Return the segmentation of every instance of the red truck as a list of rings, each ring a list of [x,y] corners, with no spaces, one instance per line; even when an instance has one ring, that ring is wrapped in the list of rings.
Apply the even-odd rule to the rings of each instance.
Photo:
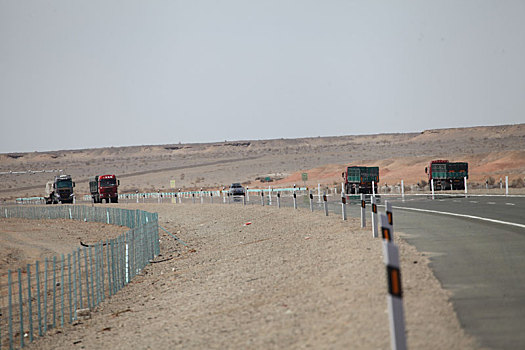
[[[89,186],[92,197],[94,203],[102,203],[103,199],[105,199],[106,203],[118,203],[118,187],[120,184],[120,182],[115,175],[99,175],[89,178]]]

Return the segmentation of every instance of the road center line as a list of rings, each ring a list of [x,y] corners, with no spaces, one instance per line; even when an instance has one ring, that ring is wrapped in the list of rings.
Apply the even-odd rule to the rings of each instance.
[[[519,227],[525,229],[525,224],[521,224],[492,219],[481,217],[463,214],[445,212],[433,210],[414,208],[394,206],[392,207],[396,209],[401,209],[405,210],[422,212],[433,213],[452,216],[467,218],[480,220],[495,223],[513,226]]]

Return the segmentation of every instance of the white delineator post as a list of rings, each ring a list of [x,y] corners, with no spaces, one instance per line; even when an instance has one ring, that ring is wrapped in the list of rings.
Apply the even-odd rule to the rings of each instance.
[[[376,238],[378,237],[377,218],[377,204],[376,199],[373,195],[371,198],[371,217],[372,227],[373,237]]]
[[[344,183],[341,183],[341,193],[342,195],[346,192],[345,191]]]
[[[366,207],[365,194],[361,194],[361,228],[367,227],[366,226],[366,210],[365,212]]]
[[[467,181],[467,177],[464,177],[464,185],[465,197],[468,197],[468,192]]]
[[[280,197],[280,192],[277,192],[277,200],[278,208],[282,207],[281,206]]]
[[[344,192],[341,198],[342,212],[342,218],[343,220],[347,220],[346,211],[346,198],[344,194]]]
[[[509,193],[508,188],[508,176],[505,176],[505,194],[507,197]]]
[[[327,199],[326,193],[323,193],[323,198],[324,206],[325,216],[328,216],[328,212]]]
[[[398,248],[393,242],[393,218],[390,205],[386,202],[387,211],[386,215],[381,213],[381,228],[383,239],[383,248],[384,262],[386,266],[388,286],[388,294],[387,298],[389,313],[389,318],[391,338],[391,348],[395,350],[402,350],[406,349],[406,343],[405,324],[402,297],[403,296],[402,289]]]
[[[404,203],[405,199],[404,186],[404,180],[401,180],[401,188],[402,200]]]
[[[270,185],[269,188],[269,193],[268,191],[269,197],[269,204],[271,207],[272,203],[272,189]]]
[[[313,195],[310,189],[309,191],[309,197],[310,205],[310,209],[313,213],[314,210],[313,203]]]
[[[435,180],[431,179],[431,186],[432,200],[433,200],[435,199],[434,194],[434,181]]]
[[[294,209],[297,209],[297,204],[296,193],[294,190],[293,195],[293,203]]]
[[[375,198],[376,191],[375,193],[375,181],[372,181],[372,194]]]
[[[321,203],[322,200],[320,188],[320,183],[318,183],[318,203]]]
[[[265,205],[264,200],[264,193],[262,189],[260,193],[261,195],[261,205],[263,206]]]

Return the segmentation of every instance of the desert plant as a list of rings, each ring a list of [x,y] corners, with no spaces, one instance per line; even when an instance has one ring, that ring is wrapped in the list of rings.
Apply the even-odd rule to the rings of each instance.
[[[516,188],[521,188],[525,187],[525,182],[523,178],[519,178],[512,180],[511,187]]]
[[[493,186],[495,184],[495,180],[494,178],[490,176],[487,180],[488,184],[488,185]]]

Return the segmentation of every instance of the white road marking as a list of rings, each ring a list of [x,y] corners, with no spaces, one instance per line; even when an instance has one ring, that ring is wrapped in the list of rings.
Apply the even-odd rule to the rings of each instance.
[[[494,202],[487,202],[487,204],[492,205],[497,204]]]
[[[422,212],[433,213],[453,216],[467,218],[480,220],[495,223],[513,226],[519,227],[525,229],[525,225],[523,224],[509,222],[498,220],[463,214],[454,213],[423,209],[393,206],[393,208],[397,209],[401,209]]]
[[[470,201],[470,203],[478,203],[478,201]]]
[[[516,204],[514,203],[506,203],[504,204],[513,206]]]

